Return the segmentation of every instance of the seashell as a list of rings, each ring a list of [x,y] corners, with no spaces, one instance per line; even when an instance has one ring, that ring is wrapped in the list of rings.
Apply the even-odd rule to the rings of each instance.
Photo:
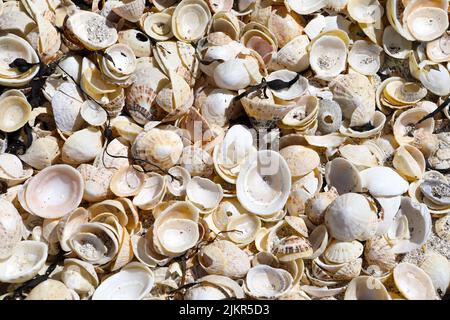
[[[443,34],[448,28],[449,24],[446,11],[440,8],[432,7],[421,7],[423,8],[418,8],[410,13],[407,17],[407,26],[410,32],[416,40],[423,41],[430,41],[434,40]]]
[[[263,26],[259,25],[255,25],[255,23],[250,23],[244,28],[242,37],[240,39],[246,48],[251,49],[255,51],[259,54],[262,59],[264,63],[269,64],[271,60],[272,56],[276,51],[277,45],[275,38],[272,32],[268,30]]]
[[[355,20],[360,23],[374,23],[379,21],[384,14],[384,10],[380,3],[376,0],[349,0],[347,5],[347,9],[351,17]]]
[[[383,37],[383,48],[385,53],[394,58],[399,59],[407,59],[412,48],[412,42],[407,40],[403,37],[391,26],[387,26],[384,30]]]
[[[278,269],[265,265],[258,265],[249,270],[246,276],[244,289],[251,297],[262,299],[275,299],[287,293],[291,288],[293,280],[289,272],[282,269]]]
[[[295,107],[288,111],[282,119],[282,124],[300,131],[309,125],[314,122],[315,118],[317,117],[319,106],[319,101],[316,97],[310,96],[304,96],[297,100]]]
[[[67,139],[64,144],[61,152],[62,158],[65,163],[74,164],[86,163],[93,160],[101,153],[102,149],[102,134],[100,130],[94,127],[90,127],[76,132]]]
[[[309,58],[309,53],[307,49],[310,43],[309,38],[305,35],[299,35],[287,43],[277,52],[272,55],[272,64],[282,67],[294,72],[301,72],[307,69],[310,65]]]
[[[262,216],[268,216],[283,208],[288,198],[291,185],[291,176],[287,162],[282,157],[279,153],[268,150],[262,150],[247,159],[247,160],[241,168],[236,184],[237,196],[240,202],[245,209],[255,214]],[[258,190],[258,195],[251,193]],[[264,164],[269,164],[269,166],[264,166]]]
[[[447,96],[450,92],[450,86],[448,82],[450,75],[449,71],[441,64],[436,65],[432,64],[430,65],[424,64],[423,68],[419,69],[417,77],[425,88],[436,95],[443,96]]]
[[[434,131],[434,119],[428,119],[418,125],[417,123],[420,119],[428,113],[425,110],[417,108],[413,108],[402,113],[395,121],[393,126],[393,130],[396,141],[400,144],[406,144],[410,143],[414,141],[414,138],[410,136],[415,134],[415,132],[422,129],[424,132],[431,133]]]
[[[183,150],[183,144],[180,137],[175,133],[171,131],[154,128],[138,136],[132,146],[132,153],[135,158],[148,162],[144,164],[144,168],[154,168],[153,164],[157,165],[163,169],[168,169],[178,162]]]
[[[78,231],[71,236],[69,240],[69,244],[71,248],[77,255],[80,259],[96,265],[102,265],[111,261],[117,255],[119,243],[116,236],[113,231],[104,224],[99,222],[91,222],[80,225]]]
[[[334,35],[324,33],[326,34],[319,35],[311,44],[309,58],[310,65],[312,69],[316,74],[317,77],[326,80],[330,80],[334,78],[344,71],[346,64],[348,51],[346,42],[339,37]]]
[[[81,260],[72,258],[64,259],[64,268],[61,274],[61,280],[68,288],[73,290],[80,294],[88,294],[94,291],[99,284],[99,280],[94,268],[91,264]]]
[[[25,125],[28,121],[30,117],[31,113],[31,106],[26,99],[18,96],[9,96],[0,100],[1,105],[0,110],[0,130],[7,132],[13,132],[19,129]]]
[[[7,153],[3,153],[5,154],[0,154],[0,177],[4,182],[8,186],[14,186],[21,183],[29,178],[32,174],[32,169],[24,169],[22,163],[18,157],[14,155]]]
[[[143,13],[145,8],[145,1],[143,0],[127,0],[123,2],[122,1],[119,5],[112,7],[112,11],[119,16],[124,19],[131,22],[137,22]]]
[[[358,192],[361,190],[362,186],[361,178],[359,173],[355,166],[350,162],[343,158],[336,158],[329,162],[328,162],[325,168],[325,176],[327,184],[335,188],[340,195],[350,192]]]
[[[281,155],[286,161],[290,170],[292,177],[300,177],[305,175],[309,173],[319,166],[320,162],[319,155],[314,150],[301,146],[297,145],[293,145],[284,148],[279,151]]]
[[[303,77],[299,77],[298,81],[292,85],[288,89],[276,90],[272,90],[273,95],[278,98],[284,100],[293,100],[298,98],[304,94],[308,87],[308,80]],[[278,79],[287,82],[291,81],[295,78],[297,74],[295,72],[287,70],[279,70],[273,72],[268,76],[267,80],[270,81]]]
[[[65,251],[71,251],[69,240],[74,233],[78,232],[78,228],[83,224],[88,222],[88,211],[83,208],[78,208],[64,217],[59,221],[59,232],[58,236],[61,248]]]
[[[342,112],[339,104],[332,100],[326,100],[324,99],[319,101],[319,108],[317,117],[318,123],[318,130],[325,134],[333,133],[338,131],[341,126],[342,122]]]
[[[187,199],[195,205],[202,213],[206,213],[210,212],[215,209],[216,209],[223,197],[223,191],[221,186],[215,183],[208,179],[195,176],[187,183],[186,187],[186,191]]]
[[[89,50],[102,50],[114,44],[118,39],[118,35],[116,29],[110,25],[107,19],[100,15],[93,12],[85,11],[81,10],[68,17],[65,23],[65,26],[82,45]]]
[[[356,71],[366,76],[373,75],[377,73],[381,66],[380,55],[383,49],[377,45],[363,40],[357,40],[353,45],[348,55],[348,61],[350,66]]]
[[[136,124],[130,119],[126,117],[120,116],[118,117],[113,119],[110,123],[114,132],[118,132],[117,133],[121,138],[130,142],[133,142],[136,138],[143,130],[140,126]]]
[[[123,167],[114,173],[110,181],[110,189],[116,196],[121,197],[125,197],[134,196],[138,194],[142,189],[144,185],[145,181],[145,174],[137,170],[132,166],[127,167]]]
[[[84,99],[82,97],[75,84],[69,83],[63,83],[58,88],[58,89],[53,96],[51,102],[53,113],[56,125],[61,132],[73,132],[79,130],[83,123],[80,113],[81,107]]]
[[[121,271],[103,281],[96,289],[92,297],[93,300],[141,300],[150,292],[154,285],[155,279],[154,273],[147,267],[141,263],[137,262],[132,262],[123,267]],[[127,290],[123,290],[124,285],[126,286]]]
[[[0,239],[1,243],[0,250],[0,259],[5,259],[9,257],[13,254],[14,250],[19,243],[22,237],[22,221],[18,211],[13,205],[13,204],[3,199],[0,199],[0,206],[2,214],[0,220]]]
[[[305,209],[305,213],[310,221],[315,224],[319,225],[323,223],[325,218],[325,214],[326,210],[331,203],[338,197],[338,193],[333,186],[328,192],[322,192],[307,200]]]
[[[250,243],[254,241],[257,233],[261,227],[261,220],[257,216],[245,214],[242,215],[231,217],[226,227],[227,231],[229,231],[228,236],[230,240],[239,245],[245,245]]]
[[[93,126],[100,126],[106,123],[108,115],[106,111],[97,103],[92,100],[87,100],[82,103],[82,104],[80,108],[80,114],[84,121]]]
[[[208,123],[212,125],[215,124],[223,127],[227,124],[230,116],[230,112],[232,107],[233,98],[237,95],[231,91],[223,89],[214,89],[209,93],[201,107],[201,113]]]
[[[129,29],[127,30],[123,30],[118,33],[118,42],[128,45],[132,49],[135,56],[139,58],[142,57],[147,57],[151,56],[151,48],[150,39],[143,33],[137,30],[133,29]]]
[[[76,170],[68,165],[54,165],[41,171],[30,180],[25,190],[25,196],[26,204],[33,214],[45,218],[59,218],[69,213],[78,207],[82,199],[84,186],[83,179],[80,173]]]
[[[179,166],[176,166],[169,169],[167,172],[181,180],[171,179],[173,178],[167,178],[168,182],[167,183],[167,188],[170,193],[175,196],[182,196],[186,194],[186,187],[188,182],[190,181],[191,177],[190,173],[184,168]]]
[[[276,37],[279,47],[284,47],[286,44],[297,36],[301,35],[303,31],[303,27],[302,25],[303,21],[300,16],[291,11],[292,12],[288,12],[287,8],[282,6],[278,6],[271,13],[267,23],[267,27],[271,30]]]
[[[162,41],[168,40],[174,36],[172,29],[172,15],[166,13],[160,12],[158,13],[153,13],[144,15],[140,18],[141,26],[144,31],[147,35],[153,39],[157,40]]]
[[[354,74],[342,75],[331,81],[329,85],[330,89],[333,94],[333,98],[341,107],[344,118],[350,120],[350,127],[357,126],[361,126],[366,124],[372,120],[375,113],[375,91],[372,85],[365,76],[356,73]]]
[[[431,225],[431,217],[428,209],[424,204],[418,203],[407,197],[402,197],[400,209],[394,219],[400,220],[401,219],[406,220],[408,229],[406,239],[395,239],[393,247],[394,253],[405,253],[420,248],[428,239],[430,235],[432,226]]]
[[[374,277],[370,276],[360,276],[353,279],[348,285],[346,290],[344,299],[347,300],[391,300],[390,296],[382,282]]]
[[[374,237],[366,242],[364,250],[364,257],[368,264],[377,266],[384,270],[392,270],[396,265],[396,256],[392,248],[389,244],[384,237]]]
[[[378,202],[382,209],[382,219],[378,226],[377,235],[381,235],[385,234],[388,230],[394,219],[394,218],[400,207],[401,200],[401,196],[396,196],[392,197],[375,197],[376,201]]]
[[[244,277],[248,272],[250,268],[250,260],[246,253],[231,242],[226,240],[218,240],[201,248],[198,255],[199,263],[208,274],[222,275],[234,279]]]
[[[345,264],[340,268],[338,270],[333,276],[334,279],[339,280],[350,280],[359,276],[362,268],[362,260],[363,259],[359,258]]]
[[[378,166],[376,167],[369,168],[360,172],[360,175],[363,189],[368,191],[372,196],[379,197],[386,197],[402,195],[404,193],[408,190],[408,182],[401,177],[397,172],[392,169],[387,167]]]
[[[32,241],[28,240],[26,241],[20,241],[14,248],[11,255],[7,259],[0,261],[0,281],[8,283],[21,283],[32,279],[40,270],[44,265],[47,258],[48,249],[46,244],[38,241]]]
[[[420,268],[429,276],[433,284],[433,285],[439,296],[444,296],[448,288],[450,281],[450,266],[449,262],[446,257],[434,252],[430,252],[432,253],[426,255],[425,260],[420,264]]]
[[[247,70],[245,66],[245,59],[233,59],[224,62],[220,64],[215,68],[213,77],[216,84],[219,88],[224,89],[233,90],[237,90],[245,88],[252,83],[250,75]]]
[[[292,10],[301,15],[305,15],[313,13],[323,8],[327,5],[327,1],[325,0],[321,0],[317,1],[313,0],[302,0],[298,1],[292,0],[285,0],[285,4],[287,8]]]
[[[327,261],[338,264],[347,263],[353,261],[362,255],[364,248],[360,242],[356,241],[346,242],[342,241],[332,240],[325,251],[324,256]]]
[[[183,152],[180,158],[180,165],[189,171],[190,175],[195,176],[210,176],[213,171],[213,161],[210,155],[207,151],[202,148],[195,146],[188,146],[183,149]]]
[[[440,238],[448,241],[449,238],[450,240],[450,231],[449,233],[450,227],[449,216],[447,215],[443,217],[438,219],[436,222],[435,226],[435,230],[437,234]]]
[[[166,179],[162,176],[156,173],[150,173],[146,178],[141,190],[139,192],[133,199],[133,204],[143,210],[148,210],[152,209],[161,201],[165,194],[166,186]]]
[[[395,284],[398,289],[406,299],[411,300],[435,300],[437,297],[433,285],[431,278],[420,268],[410,263],[402,262],[395,267],[393,273],[393,277]]]
[[[332,237],[342,241],[352,241],[356,239],[363,241],[371,238],[376,233],[378,221],[377,216],[367,199],[362,195],[354,193],[348,193],[339,196],[329,205],[325,214],[325,223]]]
[[[448,32],[445,32],[441,37],[437,39],[427,43],[426,49],[427,57],[432,61],[436,63],[446,62],[450,60],[450,52],[449,48],[450,40],[450,36]]]
[[[307,239],[299,236],[294,235],[281,239],[280,242],[275,245],[273,249],[273,253],[277,255],[278,259],[283,262],[289,261],[293,261],[298,259],[308,257],[313,254],[313,250],[312,246]]]
[[[79,297],[76,296],[76,293],[73,292],[60,281],[52,279],[47,279],[36,286],[32,289],[26,298],[26,300],[79,300]]]
[[[424,173],[426,168],[425,159],[421,151],[413,146],[406,145],[404,146],[400,146],[396,151],[393,160],[393,165],[397,172],[410,181],[421,179]]]
[[[191,42],[200,39],[206,31],[207,26],[211,17],[210,11],[207,5],[204,1],[194,0],[184,0],[176,6],[172,16],[172,31],[177,39],[181,41]]]

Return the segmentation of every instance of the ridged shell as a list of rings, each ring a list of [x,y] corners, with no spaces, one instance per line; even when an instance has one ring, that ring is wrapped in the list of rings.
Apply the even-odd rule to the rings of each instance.
[[[341,241],[333,240],[328,246],[324,253],[324,256],[326,260],[332,263],[340,264],[343,263],[347,263],[353,261],[362,255],[364,248],[362,244],[357,241],[345,242]]]

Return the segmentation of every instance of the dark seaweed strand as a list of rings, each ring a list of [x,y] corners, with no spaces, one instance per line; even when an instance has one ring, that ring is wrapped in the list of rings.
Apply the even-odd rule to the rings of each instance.
[[[103,133],[104,137],[107,141],[107,143],[102,155],[102,162],[105,168],[110,169],[117,169],[115,168],[111,168],[106,166],[104,159],[105,152],[109,156],[113,158],[121,158],[130,160],[133,162],[142,162],[153,166],[162,172],[168,175],[173,179],[180,181],[180,178],[174,176],[167,171],[163,169],[157,165],[145,160],[127,156],[123,156],[113,155],[108,152],[108,148],[113,139],[112,139],[111,116],[108,110],[107,110],[87,93],[86,93],[70,74],[68,73],[56,62],[56,64],[74,83],[87,97],[93,101],[104,110],[107,114],[107,123]],[[146,170],[138,168],[136,164],[133,164],[132,167],[137,171],[145,173],[152,172],[151,170]]]
[[[417,124],[419,124],[427,120],[428,119],[432,118],[436,115],[442,111],[450,105],[450,95],[438,108],[421,119]]]

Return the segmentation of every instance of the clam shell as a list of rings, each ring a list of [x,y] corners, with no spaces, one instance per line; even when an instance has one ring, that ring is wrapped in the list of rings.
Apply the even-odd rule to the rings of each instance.
[[[30,117],[31,113],[31,105],[24,98],[16,96],[10,96],[4,98],[0,100],[0,130],[7,132],[12,132],[17,130],[24,126],[28,121]]]
[[[372,195],[376,197],[386,197],[402,195],[404,193],[408,190],[408,182],[401,177],[397,172],[392,169],[387,167],[378,166],[371,168],[367,169],[360,172],[360,175],[363,189],[368,191]]]
[[[215,209],[219,204],[223,197],[223,191],[220,185],[215,183],[208,179],[195,176],[187,183],[186,187],[186,191],[187,199],[190,201],[204,213],[209,212]]]
[[[404,297],[410,300],[436,300],[436,295],[431,278],[424,271],[418,267],[414,265],[409,263],[403,262],[396,266],[393,272],[393,276],[395,284]]]
[[[352,163],[347,160],[343,158],[336,158],[326,164],[325,170],[325,177],[328,184],[336,189],[339,194],[344,194],[350,192],[359,192],[362,187],[362,183],[360,175],[356,167]]]
[[[43,282],[39,284],[31,290],[26,299],[27,300],[79,300],[79,298],[75,292],[70,290],[65,284],[59,281],[52,279],[48,279]]]
[[[166,13],[161,12],[157,13],[154,13],[146,15],[141,18],[141,25],[146,34],[152,38],[156,40],[163,41],[168,40],[174,36],[172,29],[172,15]]]
[[[146,35],[139,31],[134,29],[130,29],[126,30],[123,30],[118,33],[118,42],[128,45],[133,51],[136,57],[140,58],[141,57],[147,57],[151,56],[151,48],[150,39]]]
[[[206,31],[207,26],[211,17],[210,11],[207,5],[204,1],[194,0],[184,0],[176,6],[172,16],[172,30],[176,38],[182,41],[191,42],[200,39]]]
[[[0,259],[5,259],[12,255],[16,246],[18,245],[22,237],[22,222],[19,213],[13,204],[3,199],[0,199],[0,205],[2,214],[0,220]]]
[[[346,290],[344,299],[347,300],[391,300],[390,296],[382,282],[375,278],[370,276],[360,276],[353,279],[349,284]]]
[[[279,297],[288,292],[292,285],[293,280],[291,275],[286,271],[282,269],[278,269],[265,265],[259,265],[250,269],[246,275],[245,284],[245,288],[248,294],[255,298],[264,299],[274,299]]]
[[[77,164],[86,163],[91,161],[95,159],[101,153],[102,149],[102,134],[100,130],[94,127],[90,127],[76,132],[69,137],[65,142],[62,148],[61,152],[62,158],[65,163],[72,164]]]

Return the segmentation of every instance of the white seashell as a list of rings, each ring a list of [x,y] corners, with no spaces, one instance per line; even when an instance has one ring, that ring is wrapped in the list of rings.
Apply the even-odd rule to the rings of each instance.
[[[72,235],[76,233],[81,225],[88,222],[88,211],[83,208],[78,208],[69,214],[62,218],[59,223],[59,232],[58,236],[60,244],[62,250],[67,251],[71,250],[70,246],[69,241]]]
[[[448,28],[449,24],[447,15],[446,11],[440,8],[432,7],[421,7],[423,8],[418,8],[410,13],[407,17],[407,24],[408,28],[411,33],[417,40],[422,41],[430,41],[435,39],[442,35]]]
[[[44,266],[47,256],[48,249],[46,244],[38,241],[21,241],[15,247],[11,255],[7,259],[0,262],[0,281],[8,283],[21,283],[32,279],[40,270]]]
[[[391,300],[390,296],[382,282],[374,277],[370,276],[360,276],[355,278],[349,283],[345,293],[344,300]]]
[[[73,164],[77,164],[86,163],[91,161],[95,159],[102,151],[102,135],[101,131],[97,128],[91,127],[76,132],[69,137],[65,142],[62,148],[62,158],[65,163]]]
[[[324,256],[326,260],[332,263],[338,264],[351,262],[361,256],[363,252],[364,248],[362,244],[358,241],[344,242],[334,240],[330,242],[330,243],[324,253]]]
[[[162,176],[156,173],[150,173],[146,178],[141,190],[133,199],[133,204],[143,210],[148,210],[152,209],[161,201],[165,194],[166,188],[166,179]]]
[[[64,284],[69,288],[75,291],[79,294],[88,294],[94,291],[96,286],[99,284],[99,280],[94,268],[92,265],[84,261],[72,258],[64,259],[64,268],[61,273],[61,279]]]
[[[306,35],[301,35],[296,37],[289,42],[284,46],[277,52],[272,56],[272,64],[274,64],[274,68],[277,69],[276,66],[283,67],[291,71],[296,72],[301,72],[307,69],[310,65],[309,58],[309,54],[307,49],[310,42]]]
[[[84,185],[82,176],[78,171],[68,165],[54,165],[43,170],[31,179],[25,188],[25,198],[27,206],[32,214],[45,218],[59,218],[73,211],[81,202],[83,194]]]
[[[383,37],[383,46],[385,53],[394,58],[399,59],[407,59],[412,48],[412,42],[404,38],[391,26],[387,26],[384,30]]]
[[[289,272],[282,269],[278,269],[265,265],[258,265],[249,270],[246,276],[244,289],[246,289],[248,294],[254,298],[265,299],[275,299],[288,292],[291,288],[293,281],[292,277]]]
[[[184,0],[176,6],[172,16],[172,30],[176,38],[182,41],[191,42],[200,39],[206,31],[211,15],[210,11],[207,5],[204,1],[194,0]]]
[[[27,150],[24,155],[19,155],[20,159],[35,169],[40,170],[52,165],[60,154],[60,151],[57,138],[50,137],[45,137],[36,139]]]
[[[431,279],[423,270],[418,267],[414,265],[409,263],[404,262],[397,265],[394,269],[393,273],[393,277],[395,284],[404,297],[410,300],[433,300],[437,299],[436,293]]]
[[[261,227],[261,220],[257,216],[244,214],[238,216],[230,218],[226,228],[229,232],[228,235],[229,239],[236,243],[240,245],[242,244],[245,245],[250,243],[254,241],[257,233]],[[233,232],[232,230],[238,230]]]
[[[132,262],[124,267],[121,271],[102,282],[93,294],[92,299],[95,300],[141,300],[150,292],[154,285],[155,278],[153,272],[146,266],[138,262]],[[126,290],[123,289],[125,285]]]
[[[181,196],[185,195],[186,191],[186,187],[191,178],[191,176],[189,172],[184,168],[179,166],[176,166],[169,169],[168,172],[169,173],[175,177],[176,177],[180,180],[173,179],[173,178],[169,176],[166,176],[167,184],[167,188],[169,192],[175,196]]]
[[[3,199],[0,199],[0,209],[2,213],[0,217],[0,259],[5,259],[12,255],[15,248],[19,243],[22,237],[22,221],[18,211],[13,205],[13,204]]]
[[[352,241],[356,239],[363,241],[369,239],[375,235],[378,224],[378,220],[376,212],[371,207],[369,201],[362,195],[354,193],[348,193],[340,196],[333,201],[328,207],[325,216],[325,222],[332,237],[342,241]]]
[[[187,199],[193,203],[203,213],[211,212],[213,210],[218,206],[223,197],[223,191],[220,185],[215,183],[208,179],[195,176],[187,183],[186,187],[186,191]]]
[[[297,82],[296,82],[287,89],[277,90],[272,90],[273,95],[278,98],[284,100],[293,100],[298,98],[304,94],[308,87],[308,81],[305,77],[300,76]],[[266,81],[270,81],[278,79],[287,82],[292,81],[297,75],[295,72],[287,70],[280,70],[272,72],[268,77]]]
[[[114,13],[128,21],[133,22],[137,22],[143,13],[145,8],[145,1],[143,0],[128,0],[123,2],[122,2],[118,5],[113,7],[112,10]]]
[[[346,44],[339,36],[329,35],[325,34],[325,35],[320,36],[311,44],[310,55],[310,64],[312,69],[320,79],[331,80],[345,70],[348,49]]]
[[[63,132],[73,132],[80,129],[82,125],[83,120],[80,114],[81,106],[83,102],[83,99],[75,84],[69,83],[63,83],[58,89],[53,96],[51,101],[55,122],[59,130]]]
[[[223,127],[227,124],[230,117],[230,113],[232,106],[232,99],[237,95],[231,91],[223,89],[213,89],[208,95],[205,101],[201,107],[201,113],[203,117],[207,120],[210,125],[215,124]]]
[[[360,175],[356,167],[352,163],[347,160],[343,158],[336,158],[326,164],[325,170],[325,177],[328,184],[336,189],[339,194],[344,194],[350,192],[360,192],[362,187]]]
[[[318,11],[326,6],[327,2],[326,0],[286,0],[285,2],[286,6],[294,11],[299,14],[304,15],[310,14],[316,11]]]
[[[268,150],[262,150],[250,157],[241,168],[236,185],[238,199],[244,208],[251,212],[261,216],[268,216],[282,209],[286,203],[291,185],[291,175],[288,165],[279,153]]]
[[[450,92],[450,83],[449,85],[450,74],[448,70],[441,63],[436,66],[430,65],[426,65],[420,69],[418,77],[421,82],[428,90],[437,95],[442,96],[447,96]]]
[[[355,20],[360,23],[374,23],[381,20],[384,13],[384,7],[380,4],[378,0],[349,0],[347,5],[347,9],[351,17]]]
[[[110,182],[110,189],[116,196],[121,197],[125,197],[134,196],[138,194],[142,189],[144,185],[145,179],[145,174],[142,172],[137,170],[132,166],[127,167],[123,167],[116,171],[113,175]]]
[[[383,49],[377,45],[363,40],[358,40],[353,44],[348,56],[348,61],[350,66],[356,71],[364,75],[372,75],[376,74],[381,66],[380,55]]]
[[[27,300],[79,300],[79,296],[72,290],[65,286],[65,284],[59,281],[52,279],[48,279],[43,282],[39,284],[31,290],[26,299]]]
[[[245,66],[245,59],[233,59],[224,62],[220,64],[215,68],[213,77],[215,82],[218,87],[222,89],[235,90],[243,89],[250,85],[252,81],[250,75]]]
[[[429,276],[433,284],[433,285],[439,296],[444,296],[446,293],[450,283],[450,265],[448,259],[444,256],[434,252],[430,252],[432,253],[425,255],[425,260],[420,264],[420,268]]]
[[[106,123],[108,114],[107,113],[99,104],[91,100],[88,100],[84,101],[80,108],[80,114],[84,121],[93,126],[100,126]]]
[[[407,181],[403,179],[400,175],[391,168],[378,166],[361,171],[360,174],[363,189],[367,190],[370,194],[376,197],[385,197],[396,196],[401,195],[407,191],[409,185]]]

